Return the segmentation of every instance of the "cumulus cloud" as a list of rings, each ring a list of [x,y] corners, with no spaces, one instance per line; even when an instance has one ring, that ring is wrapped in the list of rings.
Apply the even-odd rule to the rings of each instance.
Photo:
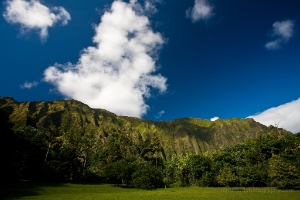
[[[219,119],[219,117],[214,117],[210,119],[211,121],[215,121]]]
[[[191,18],[192,22],[194,23],[200,20],[206,20],[212,17],[213,15],[213,6],[207,1],[209,0],[195,0],[195,4],[194,4],[193,8],[189,8],[186,12],[186,16],[187,18]]]
[[[138,5],[137,0],[131,0],[131,2],[136,13],[137,12],[138,14],[147,15],[147,16],[152,15],[158,12],[158,11],[155,5],[157,3],[161,3],[161,0],[145,0],[144,2],[144,6],[141,6],[141,4],[139,4]]]
[[[153,116],[158,119],[159,117],[160,119],[162,115],[166,113],[165,112],[164,110],[161,111],[157,113],[158,114]]]
[[[285,21],[278,22],[280,21],[274,23],[273,26],[273,28],[271,36],[274,38],[276,38],[272,41],[268,42],[265,46],[268,50],[276,50],[280,48],[281,48],[281,46],[289,41],[294,35],[294,30],[295,22],[290,20],[285,20]]]
[[[154,4],[150,1],[145,1],[145,9],[148,13],[153,14],[157,12],[157,9]]]
[[[271,108],[263,112],[253,116],[249,116],[248,118],[252,118],[256,121],[267,126],[272,125],[278,125],[279,123],[280,128],[283,128],[294,133],[300,132],[300,97],[299,99],[279,106]]]
[[[145,102],[145,98],[151,97],[151,89],[158,89],[159,92],[165,92],[167,88],[166,81],[167,79],[159,74],[154,74],[157,68],[155,64],[158,49],[162,46],[164,40],[161,34],[152,31],[148,17],[139,12],[136,12],[137,2],[132,0],[128,3],[117,1],[113,2],[110,9],[102,15],[100,24],[95,29],[96,34],[93,39],[96,46],[91,46],[83,50],[77,63],[73,64],[69,63],[65,64],[55,64],[47,68],[44,72],[44,80],[55,85],[59,92],[67,97],[79,100],[94,108],[103,108],[120,115],[140,117],[147,112],[148,106]]]
[[[31,82],[27,82],[27,80],[23,85],[19,86],[23,89],[31,89],[33,87],[37,87],[39,83],[35,81]]]
[[[41,4],[39,0],[32,0],[28,1],[24,0],[6,0],[6,9],[3,16],[8,23],[21,25],[21,33],[25,33],[31,30],[37,30],[39,33],[41,39],[44,40],[48,37],[48,28],[54,26],[55,24],[60,22],[63,25],[67,25],[69,20],[71,19],[70,14],[62,7],[55,7],[49,8],[45,5]]]

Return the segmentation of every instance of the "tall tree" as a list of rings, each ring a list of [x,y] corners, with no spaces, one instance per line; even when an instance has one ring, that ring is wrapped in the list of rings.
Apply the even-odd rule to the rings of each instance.
[[[299,169],[290,163],[286,161],[279,156],[277,155],[273,155],[269,162],[269,177],[271,178],[271,182],[273,186],[275,186],[279,188],[284,188],[296,186],[296,185],[300,184],[300,176]]]

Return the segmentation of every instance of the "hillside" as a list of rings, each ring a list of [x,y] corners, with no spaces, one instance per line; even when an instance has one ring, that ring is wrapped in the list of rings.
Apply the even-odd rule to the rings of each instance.
[[[74,100],[63,100],[44,102],[18,102],[9,97],[7,98],[0,97],[0,109],[4,111],[9,115],[9,119],[14,125],[14,130],[26,126],[30,126],[35,128],[52,138],[52,140],[58,139],[64,143],[80,143],[89,141],[91,149],[98,149],[101,147],[106,147],[110,136],[116,136],[119,141],[124,144],[125,151],[133,153],[128,147],[148,139],[150,142],[158,141],[162,159],[169,159],[173,154],[200,153],[217,149],[223,149],[242,142],[246,138],[252,138],[259,134],[269,133],[270,129],[262,124],[258,123],[251,119],[235,119],[211,121],[194,118],[188,118],[176,119],[172,121],[163,121],[155,122],[148,120],[123,116],[118,116],[112,113],[102,109],[93,109],[78,101]]]

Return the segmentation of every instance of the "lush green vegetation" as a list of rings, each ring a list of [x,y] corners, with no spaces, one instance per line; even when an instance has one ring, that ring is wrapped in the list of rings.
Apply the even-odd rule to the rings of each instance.
[[[33,182],[48,182],[101,183],[107,183],[142,189],[150,189],[179,186],[184,187],[196,186],[207,187],[275,187],[281,189],[293,188],[300,185],[300,139],[299,134],[294,134],[272,126],[266,127],[250,119],[238,119],[210,121],[197,119],[179,119],[169,122],[156,122],[126,117],[120,117],[103,110],[94,110],[74,100],[69,101],[35,102],[19,103],[10,98],[0,98],[0,115],[1,127],[0,153],[3,161],[1,165],[0,173],[3,183],[29,180]]]
[[[202,186],[253,187],[259,187],[274,186],[278,188],[289,188],[300,184],[300,140],[299,135],[287,134],[282,134],[277,128],[273,127],[273,129],[269,134],[263,135],[259,135],[255,138],[246,140],[244,142],[233,147],[222,150],[210,152],[200,155],[175,156],[170,160],[165,162],[165,168],[167,183],[178,183],[182,186],[186,186],[197,185]]]
[[[131,143],[139,143],[141,139],[145,140],[149,135],[158,137],[162,150],[159,156],[166,160],[170,159],[175,154],[199,154],[208,151],[222,149],[233,146],[241,142],[246,138],[251,138],[260,133],[268,133],[270,129],[250,119],[240,119],[220,120],[214,121],[189,118],[178,119],[168,122],[162,121],[158,122],[130,117],[119,116],[101,109],[92,109],[80,102],[73,100],[64,101],[34,102],[18,102],[11,98],[6,98],[0,97],[0,109],[6,112],[9,116],[10,122],[14,124],[14,129],[21,129],[25,127],[31,127],[38,130],[41,134],[46,136],[47,146],[52,142],[59,141],[64,144],[68,143],[80,147],[81,155],[89,160],[90,151],[94,152],[99,150],[99,148],[106,147],[109,135],[119,135],[119,140],[125,139]]]
[[[233,199],[240,200],[281,200],[285,199],[294,200],[299,200],[300,190],[278,190],[275,188],[235,188],[231,189],[225,188],[202,188],[198,187],[172,188],[152,190],[141,190],[118,187],[111,185],[93,185],[71,184],[42,184],[36,185],[26,183],[28,184],[19,185],[5,190],[1,187],[0,191],[2,199],[43,199],[54,200],[58,199],[61,200],[68,199],[81,200],[90,199],[113,200],[119,199],[138,200],[154,200],[156,199],[161,200],[165,199],[172,200],[191,200],[195,199],[214,200],[229,200]]]

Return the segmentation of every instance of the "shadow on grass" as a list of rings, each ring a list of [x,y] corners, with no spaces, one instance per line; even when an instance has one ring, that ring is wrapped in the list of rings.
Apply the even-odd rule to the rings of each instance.
[[[300,186],[297,186],[292,189],[294,190],[300,190]]]
[[[289,190],[300,190],[300,186],[296,186],[292,187],[280,188],[278,188],[276,189],[284,191]]]
[[[125,189],[133,189],[135,188],[129,185],[123,184],[114,184],[111,186],[116,187],[117,187]]]
[[[136,188],[132,186],[124,184],[114,184],[111,186],[125,189],[133,189],[146,190],[150,191],[151,190],[156,190],[161,188],[156,188],[152,187],[148,188]]]
[[[0,189],[0,199],[6,200],[15,199],[22,197],[31,196],[38,196],[44,190],[40,187],[59,187],[64,185],[64,183],[43,183],[24,181],[19,181],[21,182],[6,183],[8,184],[2,183],[1,182]]]
[[[270,191],[275,192],[288,192],[300,190],[300,186],[294,186],[296,187],[292,187],[280,188],[270,187],[266,189],[265,187],[230,187],[221,187],[220,186],[221,190],[228,192],[266,192]]]

